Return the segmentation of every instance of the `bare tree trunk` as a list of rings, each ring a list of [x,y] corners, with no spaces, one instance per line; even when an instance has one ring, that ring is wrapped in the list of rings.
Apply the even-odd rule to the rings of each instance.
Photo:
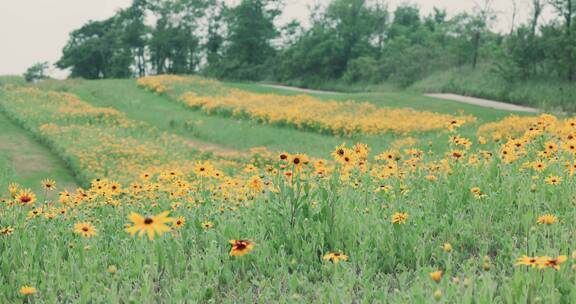
[[[510,35],[511,35],[514,33],[517,14],[518,12],[518,7],[517,2],[516,0],[512,0],[513,9],[512,16],[511,24]]]
[[[474,39],[473,46],[474,44],[473,51],[473,55],[472,68],[475,70],[477,66],[479,54],[480,42],[481,35],[480,31],[477,31],[474,35]]]
[[[531,30],[531,35],[534,37],[536,33],[536,29],[538,25],[539,20],[543,11],[545,4],[542,0],[532,0],[532,6],[533,12],[532,10]]]

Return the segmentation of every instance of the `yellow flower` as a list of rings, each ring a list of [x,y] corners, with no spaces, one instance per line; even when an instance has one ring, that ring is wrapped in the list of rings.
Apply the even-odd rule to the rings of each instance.
[[[541,216],[537,219],[537,223],[543,225],[541,224],[551,225],[555,223],[557,219],[557,217],[551,214],[547,214],[542,216]]]
[[[184,217],[181,216],[177,218],[174,223],[174,227],[179,228],[183,227],[185,225],[186,221]]]
[[[557,176],[550,176],[545,179],[545,183],[551,185],[559,185],[561,183],[562,179],[561,177]]]
[[[214,226],[213,222],[209,221],[204,222],[202,224],[202,228],[206,230],[207,230],[213,227]]]
[[[440,270],[432,272],[429,274],[431,279],[436,282],[439,282],[442,278],[442,274],[444,273]]]
[[[546,164],[544,162],[540,161],[537,161],[532,164],[533,168],[534,169],[538,171],[544,171],[542,170],[546,169]]]
[[[37,292],[36,288],[29,286],[25,285],[21,287],[20,291],[19,291],[21,295],[28,296],[35,294]]]
[[[539,258],[538,261],[539,268],[550,267],[556,270],[560,270],[560,264],[565,262],[567,260],[567,256],[565,255],[561,255],[556,258],[553,258],[546,256]]]
[[[558,150],[558,145],[554,142],[549,141],[545,143],[545,150],[548,151],[553,152],[557,152]]]
[[[130,226],[125,229],[128,232],[133,236],[138,232],[140,237],[141,237],[146,233],[149,239],[153,240],[156,234],[161,235],[166,232],[170,231],[172,229],[165,223],[171,223],[175,219],[168,217],[170,211],[166,211],[154,216],[144,217],[134,212],[130,214],[128,218],[133,222],[133,226]]]
[[[107,269],[106,271],[111,274],[113,274],[117,272],[117,267],[114,265],[110,265]]]
[[[525,255],[517,259],[517,263],[515,264],[516,266],[521,265],[533,267],[536,267],[538,263],[538,257],[530,257]]]
[[[6,227],[0,228],[0,234],[5,235],[11,235],[13,233],[14,229],[12,226],[8,226]]]
[[[336,264],[340,262],[341,261],[346,261],[350,258],[346,255],[341,253],[330,252],[323,256],[323,259],[329,261],[330,261]]]
[[[450,253],[453,249],[452,245],[449,243],[445,243],[442,248],[443,248],[444,251],[448,253]]]
[[[17,203],[18,202],[22,204],[29,205],[30,205],[36,202],[36,197],[34,193],[29,189],[21,189],[16,196]]]
[[[294,154],[293,156],[292,154],[289,160],[290,165],[292,165],[294,169],[294,171],[298,172],[302,167],[308,165],[309,161],[308,157],[306,155],[302,154]]]
[[[231,256],[243,256],[253,250],[255,245],[252,241],[248,240],[231,240],[228,242],[232,245],[231,250],[229,254]]]
[[[474,194],[478,194],[477,195],[481,194],[481,189],[478,187],[474,187],[470,189],[470,192]]]
[[[75,232],[85,237],[92,237],[96,235],[97,235],[97,231],[93,225],[89,223],[85,222],[79,222],[74,225],[74,232]]]
[[[15,198],[18,193],[20,186],[18,184],[14,183],[10,183],[8,187],[8,190],[12,198]]]
[[[407,213],[394,213],[392,217],[392,223],[395,224],[405,224],[408,218],[409,217]]]
[[[41,183],[42,187],[47,190],[49,190],[51,191],[56,189],[56,182],[54,180],[48,179],[44,179]]]

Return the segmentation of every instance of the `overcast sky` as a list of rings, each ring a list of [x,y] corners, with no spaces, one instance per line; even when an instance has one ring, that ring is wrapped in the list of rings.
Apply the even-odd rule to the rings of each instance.
[[[117,9],[127,7],[133,0],[0,0],[0,75],[9,74],[21,74],[32,64],[36,62],[48,61],[53,64],[60,57],[62,48],[67,41],[69,32],[79,27],[89,20],[100,20],[112,16]],[[391,9],[402,3],[412,3],[418,5],[424,13],[429,13],[434,6],[447,9],[450,16],[463,11],[472,11],[475,5],[475,0],[388,0]],[[308,5],[329,0],[285,0],[286,6],[282,20],[298,19],[302,21],[306,21]],[[499,14],[499,23],[494,26],[500,30],[509,30],[512,11],[512,0],[494,0],[494,8]],[[529,16],[528,0],[517,0],[520,5],[519,17],[523,22]],[[232,3],[239,0],[228,0]]]

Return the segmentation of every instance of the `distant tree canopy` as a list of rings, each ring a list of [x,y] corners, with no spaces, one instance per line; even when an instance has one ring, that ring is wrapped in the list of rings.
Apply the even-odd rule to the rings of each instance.
[[[403,85],[408,85],[436,71],[463,66],[475,68],[480,64],[493,66],[493,71],[507,82],[539,77],[552,77],[572,81],[576,75],[576,47],[575,26],[576,0],[531,0],[532,17],[524,24],[514,25],[509,33],[499,33],[491,30],[496,15],[491,6],[492,0],[482,0],[473,12],[460,14],[449,18],[444,10],[436,9],[429,15],[423,15],[416,6],[404,4],[390,11],[385,0],[331,0],[325,6],[317,5],[311,9],[309,25],[305,27],[294,21],[278,25],[283,6],[283,0],[240,0],[236,6],[229,7],[224,0],[134,0],[131,6],[102,21],[91,21],[71,33],[57,67],[71,69],[71,77],[82,77],[90,79],[135,77],[162,73],[185,74],[201,73],[224,79],[257,80],[310,83],[328,81],[365,82],[372,83],[391,81]],[[540,20],[543,9],[547,6],[556,12],[556,19],[544,24]]]

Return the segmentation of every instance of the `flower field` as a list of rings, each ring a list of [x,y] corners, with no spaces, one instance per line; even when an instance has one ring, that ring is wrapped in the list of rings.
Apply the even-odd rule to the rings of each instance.
[[[292,97],[233,91],[214,81],[174,77],[140,79],[138,84],[149,89],[151,94],[181,96],[204,111],[226,113],[273,124],[338,135],[395,132],[405,144],[376,151],[362,143],[338,145],[318,159],[300,151],[260,151],[232,159],[206,154],[191,148],[183,137],[159,130],[112,107],[97,107],[76,95],[33,87],[0,87],[0,110],[66,161],[84,188],[66,189],[52,175],[38,181],[39,191],[13,182],[0,191],[0,303],[272,303],[571,303],[576,301],[576,249],[574,245],[575,222],[576,122],[548,115],[506,118],[495,122],[478,121],[469,113],[461,117],[422,111],[383,108],[361,103],[318,100],[307,96]],[[448,152],[412,146],[418,142],[420,132],[437,132]],[[477,136],[468,136],[461,131],[471,123],[478,123]],[[185,93],[191,87],[200,87],[192,93]],[[284,113],[281,104],[291,104]],[[170,87],[175,81],[183,87]],[[273,119],[268,112],[280,115]]]
[[[179,90],[183,90],[182,85],[199,88],[182,94],[177,99],[189,107],[195,109],[200,109],[207,113],[213,113],[255,120],[266,124],[287,125],[292,127],[330,134],[348,136],[359,133],[366,134],[382,134],[388,132],[404,134],[411,132],[420,132],[444,129],[449,121],[475,121],[475,117],[471,116],[461,117],[453,117],[436,113],[419,111],[407,108],[386,108],[378,107],[366,102],[360,103],[353,101],[342,102],[334,101],[322,101],[308,95],[286,96],[271,94],[258,94],[235,89],[224,89],[220,83],[196,78],[188,78],[167,75],[146,77],[139,80],[139,85],[159,94],[179,91],[171,88],[180,86]]]

